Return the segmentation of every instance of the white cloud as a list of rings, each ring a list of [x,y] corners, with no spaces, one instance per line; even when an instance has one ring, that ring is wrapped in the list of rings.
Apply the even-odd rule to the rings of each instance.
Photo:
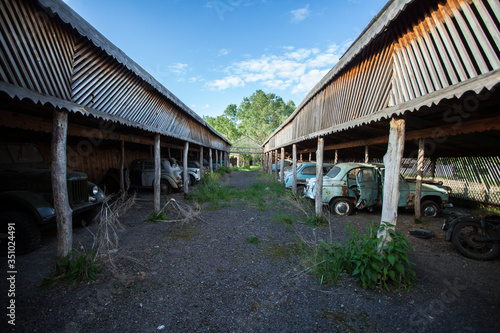
[[[190,65],[181,63],[177,63],[169,66],[169,70],[175,74],[180,75],[185,74],[187,71]]]
[[[225,77],[221,79],[217,79],[206,83],[207,88],[213,90],[223,90],[236,87],[241,87],[252,84],[253,85],[268,87],[274,90],[282,90],[291,89],[291,93],[296,94],[302,94],[309,91],[338,61],[345,48],[333,44],[325,47],[325,51],[318,48],[301,48],[297,49],[291,46],[281,47],[282,54],[265,54],[255,58],[250,58],[233,63],[224,69]]]
[[[291,20],[292,23],[298,23],[302,21],[307,18],[310,14],[309,7],[309,5],[307,5],[303,8],[300,8],[295,10],[291,10],[290,13],[292,17]]]
[[[219,50],[218,54],[219,58],[220,56],[224,56],[229,54],[229,50],[225,49],[220,49],[222,50]]]

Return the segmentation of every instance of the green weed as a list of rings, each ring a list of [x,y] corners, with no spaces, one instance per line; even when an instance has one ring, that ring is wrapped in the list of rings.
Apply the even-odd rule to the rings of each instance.
[[[97,264],[96,256],[95,252],[83,253],[76,254],[72,252],[64,257],[59,257],[58,259],[57,272],[47,277],[43,278],[42,283],[42,288],[53,288],[62,285],[70,285],[76,283],[85,283],[95,281],[101,272],[101,266]]]
[[[145,222],[150,222],[154,223],[156,222],[168,220],[168,216],[162,211],[158,212],[153,211],[146,217]]]
[[[312,214],[314,215],[309,215],[305,218],[304,223],[305,224],[311,226],[319,226],[323,225],[328,224],[328,220],[325,217],[316,215]]]
[[[258,237],[247,237],[246,239],[246,243],[253,244],[257,244],[261,242]]]
[[[413,251],[406,237],[385,225],[379,228],[387,228],[392,240],[384,246],[380,246],[380,241],[377,237],[377,230],[371,225],[365,234],[361,235],[349,224],[347,232],[349,237],[343,242],[334,244],[321,243],[311,254],[314,264],[312,270],[322,283],[336,284],[341,273],[345,272],[355,277],[364,288],[374,289],[381,286],[387,289],[408,289],[414,286],[413,282],[416,278],[416,273],[411,269],[416,265],[408,260],[407,251]]]

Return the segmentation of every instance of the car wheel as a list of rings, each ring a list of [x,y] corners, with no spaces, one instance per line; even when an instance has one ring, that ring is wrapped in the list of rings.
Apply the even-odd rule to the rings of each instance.
[[[330,212],[333,214],[341,216],[346,216],[351,215],[354,209],[354,206],[351,200],[347,198],[338,198],[331,201],[330,206]]]
[[[425,217],[430,218],[435,217],[440,213],[440,209],[439,205],[435,202],[431,200],[427,200],[422,202],[421,207],[421,214]]]
[[[172,193],[172,188],[168,182],[169,181],[162,180],[160,183],[160,190],[162,194],[168,194]]]
[[[194,176],[190,175],[189,178],[190,181],[188,185],[191,186],[193,186],[195,184],[195,180]]]
[[[23,254],[31,252],[37,249],[40,244],[40,231],[36,222],[30,215],[20,212],[6,212],[0,214],[0,250],[1,255],[7,255],[7,254],[11,240],[8,228],[10,224],[14,226],[14,230],[15,254]]]

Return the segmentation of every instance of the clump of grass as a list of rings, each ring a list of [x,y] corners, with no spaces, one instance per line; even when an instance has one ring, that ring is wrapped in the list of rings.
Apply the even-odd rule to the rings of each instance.
[[[311,226],[319,226],[323,225],[328,224],[328,220],[323,216],[319,216],[314,214],[307,216],[304,221],[304,224]]]
[[[228,201],[232,199],[235,190],[231,187],[220,184],[220,173],[206,173],[202,178],[199,185],[196,188],[192,194],[192,199],[200,203],[209,203],[215,206],[219,206],[223,201]]]
[[[42,288],[53,288],[62,285],[70,285],[78,283],[85,283],[95,281],[101,272],[101,266],[97,263],[96,252],[80,253],[71,252],[64,257],[58,257],[57,272],[47,277],[43,278],[42,283]]]
[[[161,221],[165,221],[169,219],[165,212],[163,211],[157,212],[153,211],[146,217],[145,222],[150,222],[155,223]]]
[[[295,216],[294,214],[290,212],[286,213],[281,209],[280,209],[273,215],[273,219],[275,222],[284,223],[290,225],[294,223],[296,220]]]
[[[345,272],[355,277],[363,288],[373,289],[379,287],[383,287],[387,289],[400,289],[407,290],[414,286],[416,275],[412,268],[416,265],[408,260],[408,252],[413,250],[405,236],[384,225],[379,228],[387,228],[392,240],[383,245],[377,237],[377,230],[371,225],[365,234],[361,235],[349,224],[347,228],[348,237],[344,242],[332,244],[321,243],[309,253],[310,259],[313,263],[310,269],[318,278],[321,284],[325,283],[336,284],[341,274]]]
[[[257,244],[261,242],[258,237],[254,237],[256,236],[252,237],[247,237],[246,239],[246,243],[253,244]]]

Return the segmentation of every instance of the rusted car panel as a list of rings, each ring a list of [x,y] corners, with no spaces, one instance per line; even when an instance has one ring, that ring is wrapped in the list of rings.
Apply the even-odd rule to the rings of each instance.
[[[366,208],[372,209],[374,207],[382,205],[384,177],[384,166],[380,164],[356,163],[339,163],[329,172],[325,175],[323,179],[322,202],[330,205],[331,212],[340,215],[350,215],[355,207],[359,209]],[[421,199],[424,216],[433,217],[437,215],[440,208],[450,207],[449,200],[450,188],[436,182],[430,183],[422,183]],[[416,182],[406,179],[400,175],[399,192],[400,190],[400,199],[397,206],[410,209],[414,207],[415,203],[415,196]],[[315,178],[311,178],[308,182],[307,186],[304,192],[307,198],[315,199],[316,182]],[[341,208],[337,207],[341,204]]]

